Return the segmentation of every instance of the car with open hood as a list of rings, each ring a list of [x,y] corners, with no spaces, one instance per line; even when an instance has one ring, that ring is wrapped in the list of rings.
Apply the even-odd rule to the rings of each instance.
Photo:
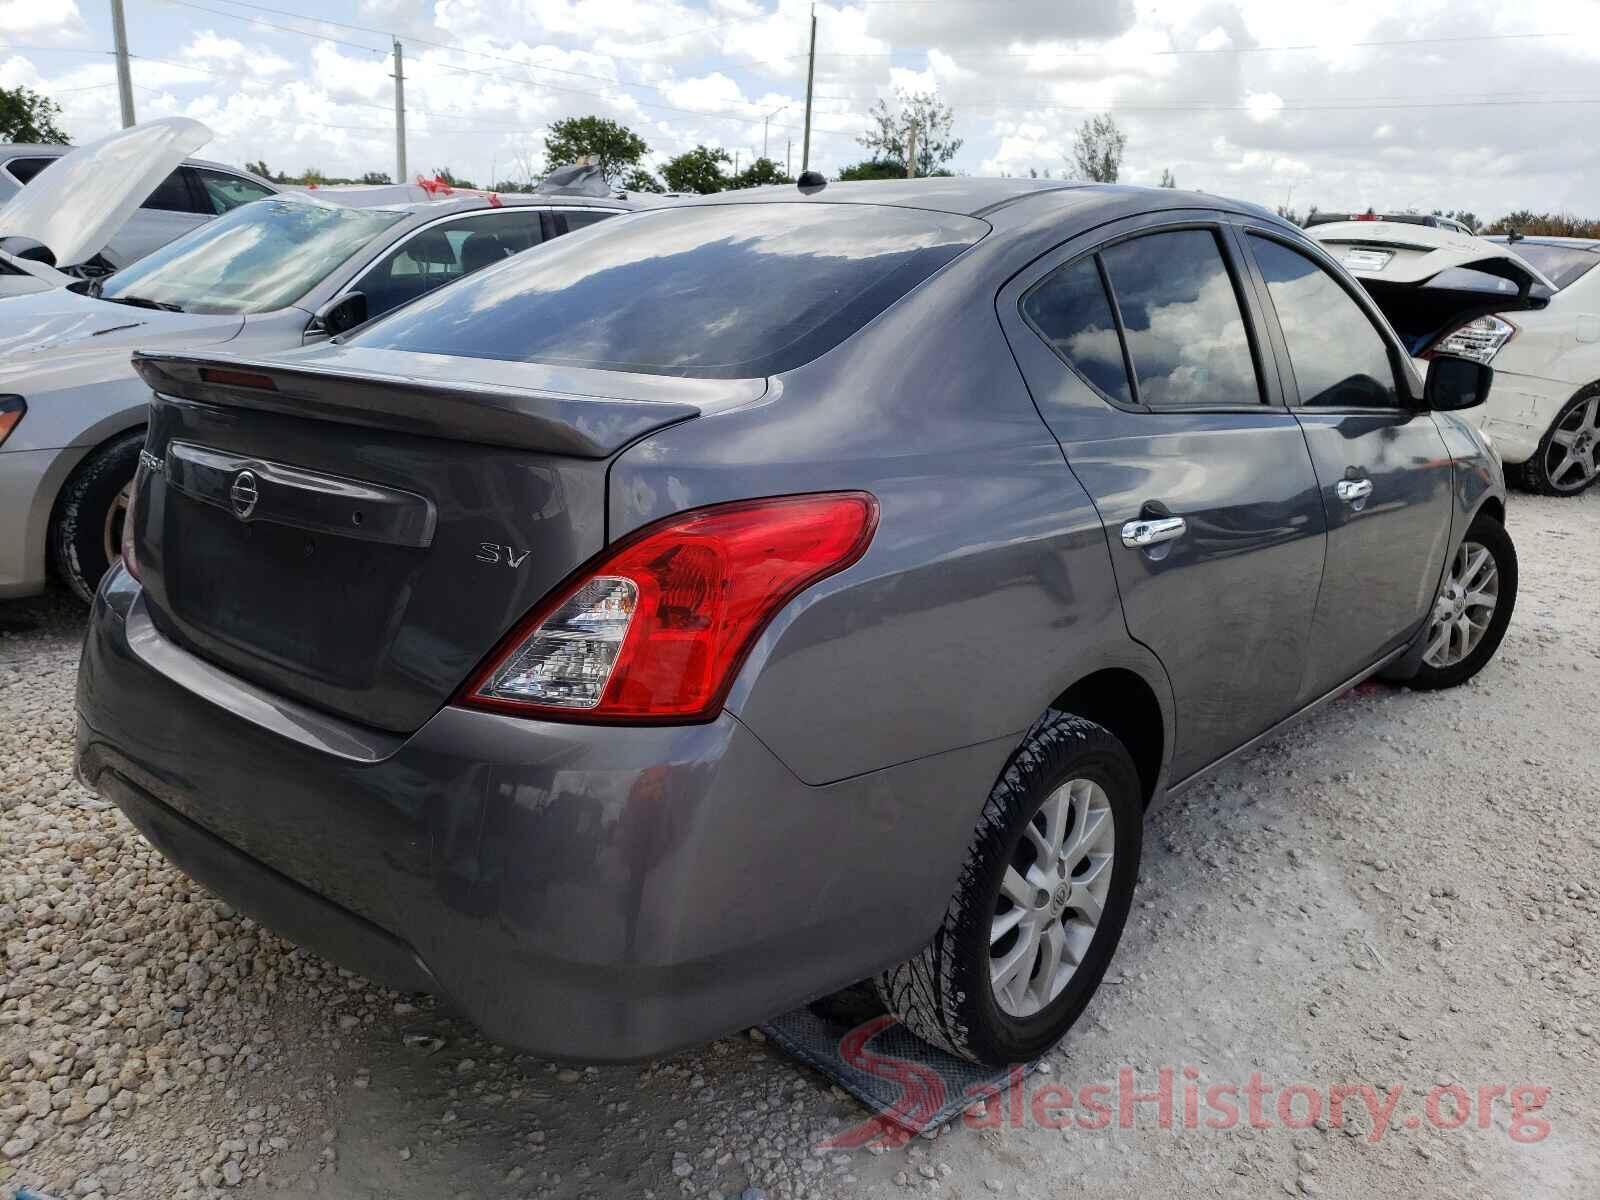
[[[64,285],[73,279],[108,274],[237,206],[278,193],[277,184],[231,166],[187,157],[211,139],[210,130],[199,122],[184,118],[166,118],[138,125],[77,148],[58,145],[0,145],[0,296],[23,294]]]
[[[635,206],[615,199],[582,195],[460,193],[386,207],[349,207],[307,193],[287,193],[242,205],[110,275],[0,300],[0,597],[32,594],[44,588],[50,568],[86,601],[119,551],[121,523],[144,436],[148,390],[130,363],[134,350],[222,348],[259,354],[315,342],[395,308],[492,263]],[[107,197],[100,224],[111,227],[119,202]],[[54,268],[23,260],[31,279]]]
[[[1377,671],[1425,689],[1458,685],[1489,665],[1515,606],[1516,569],[1498,461],[1460,411],[1481,402],[1491,369],[1441,355],[1422,374],[1369,295],[1305,232],[1257,207],[1198,193],[1041,180],[955,178],[830,184],[802,175],[801,185],[699,197],[626,216],[494,266],[323,345],[264,356],[218,346],[137,356],[153,396],[122,558],[96,594],[78,677],[78,772],[184,870],[282,934],[393,987],[443,994],[493,1036],[551,1058],[635,1060],[730,1032],[869,977],[885,1008],[949,1052],[990,1065],[1034,1061],[1076,1021],[1109,965],[1134,897],[1146,810]]]
[[[1407,223],[1365,220],[1315,225],[1308,229],[1368,289],[1419,361],[1450,354],[1494,367],[1494,381],[1486,404],[1471,415],[1492,439],[1513,480],[1532,491],[1561,496],[1578,495],[1600,478],[1600,274],[1591,270],[1600,260],[1600,241],[1548,238],[1485,238]]]

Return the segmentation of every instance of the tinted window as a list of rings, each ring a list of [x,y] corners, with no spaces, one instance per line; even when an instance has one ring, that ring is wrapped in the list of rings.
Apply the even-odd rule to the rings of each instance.
[[[539,213],[532,209],[500,215],[474,215],[420,230],[384,256],[353,286],[367,297],[369,317],[385,313],[450,282],[495,263],[539,242]]]
[[[46,157],[44,158],[31,158],[13,159],[7,165],[7,169],[12,176],[22,184],[27,184],[55,159]]]
[[[901,208],[799,202],[692,206],[633,214],[552,242],[538,254],[509,261],[406,308],[351,339],[356,345],[670,375],[727,378],[773,374],[804,364],[849,336],[981,236],[989,227],[976,219]]]
[[[1025,317],[1053,349],[1106,394],[1127,404],[1132,402],[1120,335],[1093,256],[1053,271],[1023,298],[1022,309]]]
[[[1536,268],[1561,290],[1569,286],[1600,262],[1600,255],[1591,250],[1575,247],[1532,243],[1521,241],[1509,247],[1513,252]]]
[[[564,225],[562,232],[571,232],[606,219],[617,214],[610,212],[588,210],[557,211],[558,222]]]
[[[1398,401],[1387,344],[1361,308],[1340,285],[1310,258],[1276,241],[1251,235],[1254,256],[1265,281],[1285,338],[1302,405],[1350,407],[1396,406]]]
[[[141,206],[145,209],[186,213],[193,213],[197,211],[186,180],[183,167],[173,171],[162,181]]]
[[[203,168],[195,168],[195,174],[199,181],[213,213],[219,215],[243,204],[273,196],[273,191],[244,178],[226,173]]]
[[[1101,254],[1119,307],[1141,402],[1155,406],[1216,406],[1260,403],[1261,393],[1237,296],[1215,235],[1208,230],[1184,230],[1147,235],[1111,246]]]

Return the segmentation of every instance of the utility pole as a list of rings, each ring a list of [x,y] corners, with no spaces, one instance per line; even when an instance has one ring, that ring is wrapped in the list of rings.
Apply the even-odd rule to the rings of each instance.
[[[791,103],[786,103],[765,116],[763,122],[763,145],[762,158],[768,158],[768,125],[771,119],[789,108]]]
[[[917,173],[917,146],[918,124],[913,120],[908,126],[907,178],[915,178]]]
[[[802,156],[802,175],[809,169],[809,155],[812,115],[817,21],[813,4],[811,12],[810,27],[810,46],[809,51]]]
[[[122,127],[129,128],[135,124],[135,117],[128,48],[123,5],[122,0],[110,0],[110,4],[115,50],[117,77]]]
[[[734,157],[734,175],[737,176],[739,174],[740,166],[741,151],[737,150],[736,149]]]
[[[405,184],[408,177],[406,147],[403,60],[403,50],[399,38],[394,38],[393,45],[396,151],[397,176],[396,184]]]
[[[786,139],[786,146],[785,175],[792,175],[791,167],[792,163],[792,139]]]

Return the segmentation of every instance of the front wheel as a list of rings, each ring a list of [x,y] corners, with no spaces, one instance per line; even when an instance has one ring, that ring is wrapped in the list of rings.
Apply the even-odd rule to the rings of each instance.
[[[1575,496],[1592,486],[1600,475],[1600,383],[1584,389],[1564,407],[1542,439],[1534,455],[1522,464],[1518,472],[1518,480],[1525,489],[1536,493],[1564,497]]]
[[[146,434],[142,429],[122,436],[98,450],[70,476],[57,501],[52,530],[52,555],[57,574],[85,604],[91,602],[102,577],[120,558],[122,531],[133,480]]]
[[[1439,689],[1457,686],[1477,674],[1495,654],[1511,619],[1517,595],[1517,560],[1513,542],[1503,526],[1491,516],[1481,513],[1472,523],[1462,543],[1450,561],[1425,638],[1425,648],[1421,668],[1407,685],[1420,689]]]
[[[968,1060],[997,1066],[1032,1061],[1056,1043],[1081,1014],[1109,965],[1127,917],[1137,877],[1142,839],[1142,791],[1135,766],[1123,745],[1102,726],[1053,709],[1037,722],[992,790],[979,820],[954,897],[932,942],[918,955],[874,980],[882,1004],[922,1038]]]

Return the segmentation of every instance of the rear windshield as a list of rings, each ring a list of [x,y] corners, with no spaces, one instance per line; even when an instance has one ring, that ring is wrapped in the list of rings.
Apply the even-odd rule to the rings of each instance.
[[[1508,247],[1514,253],[1525,260],[1551,280],[1558,290],[1565,289],[1600,262],[1600,254],[1584,248],[1533,243],[1521,241]]]
[[[892,207],[797,202],[698,206],[644,212],[608,221],[507,261],[405,307],[349,339],[352,344],[399,350],[702,378],[734,378],[777,374],[812,360],[848,337],[988,231],[987,224],[974,218]]]

